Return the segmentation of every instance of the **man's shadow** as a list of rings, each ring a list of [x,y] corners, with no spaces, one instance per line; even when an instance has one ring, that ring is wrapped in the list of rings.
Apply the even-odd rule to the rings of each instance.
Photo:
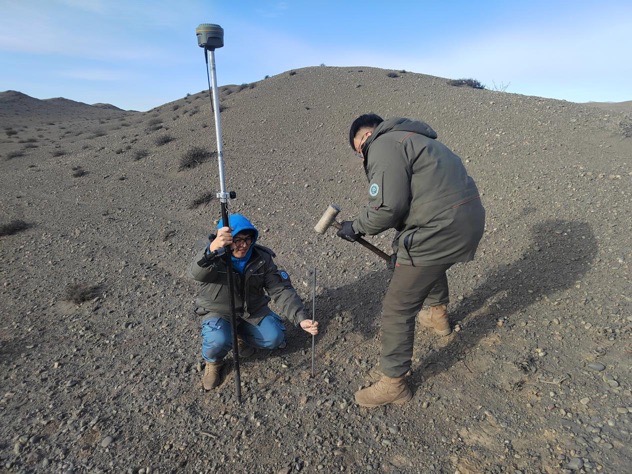
[[[468,323],[466,329],[454,335],[452,340],[443,348],[423,359],[420,364],[421,370],[415,371],[411,379],[413,386],[421,383],[422,378],[427,378],[447,370],[460,359],[486,335],[496,327],[498,320],[517,314],[541,298],[571,287],[587,273],[597,254],[598,246],[590,225],[584,222],[567,221],[555,219],[537,223],[531,230],[531,244],[518,260],[510,264],[499,265],[491,271],[486,280],[473,291],[472,295],[457,304],[451,311],[452,323],[459,322],[479,311]]]

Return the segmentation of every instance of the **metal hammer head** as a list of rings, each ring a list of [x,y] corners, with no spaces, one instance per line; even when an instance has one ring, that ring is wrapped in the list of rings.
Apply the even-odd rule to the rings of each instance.
[[[328,208],[323,215],[314,228],[315,231],[320,234],[324,234],[329,227],[335,222],[335,219],[341,209],[337,205],[333,204],[328,206]]]

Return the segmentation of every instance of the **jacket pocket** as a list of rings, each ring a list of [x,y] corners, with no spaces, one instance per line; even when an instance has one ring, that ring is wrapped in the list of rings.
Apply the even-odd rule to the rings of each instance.
[[[219,284],[210,284],[210,286],[207,292],[208,297],[213,301],[217,300],[220,293],[225,285]]]
[[[404,237],[403,242],[403,246],[406,251],[408,258],[413,266],[414,266],[413,259],[411,255],[411,249],[414,243],[415,234],[417,233],[417,230],[413,230],[413,231],[409,233]]]

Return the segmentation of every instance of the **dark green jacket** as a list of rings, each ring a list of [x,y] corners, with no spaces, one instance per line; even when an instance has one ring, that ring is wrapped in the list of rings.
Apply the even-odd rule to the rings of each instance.
[[[271,311],[267,304],[272,300],[280,309],[281,316],[296,324],[307,318],[303,303],[293,287],[287,273],[277,267],[273,260],[275,254],[268,248],[254,244],[252,254],[244,270],[243,275],[234,270],[233,275],[236,291],[235,306],[237,315],[255,325]],[[202,283],[202,287],[196,299],[196,313],[207,319],[213,316],[219,316],[230,321],[230,297],[225,262],[223,257],[208,258],[205,254],[205,250],[201,250],[190,265],[189,272],[192,278]]]
[[[437,133],[428,124],[403,118],[396,118],[381,122],[364,144],[365,169],[369,183],[369,204],[353,223],[354,231],[373,236],[393,227],[399,232],[393,246],[397,252],[397,263],[418,266],[461,262],[472,260],[484,230],[485,213],[477,187],[458,156],[437,140]]]

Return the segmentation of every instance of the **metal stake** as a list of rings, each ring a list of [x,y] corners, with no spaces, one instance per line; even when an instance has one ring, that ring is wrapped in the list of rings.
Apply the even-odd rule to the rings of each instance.
[[[312,291],[312,323],[316,322],[315,321],[315,305],[316,283],[316,266],[313,270]],[[315,374],[315,335],[312,335],[312,348],[311,371],[311,377],[313,378]]]

